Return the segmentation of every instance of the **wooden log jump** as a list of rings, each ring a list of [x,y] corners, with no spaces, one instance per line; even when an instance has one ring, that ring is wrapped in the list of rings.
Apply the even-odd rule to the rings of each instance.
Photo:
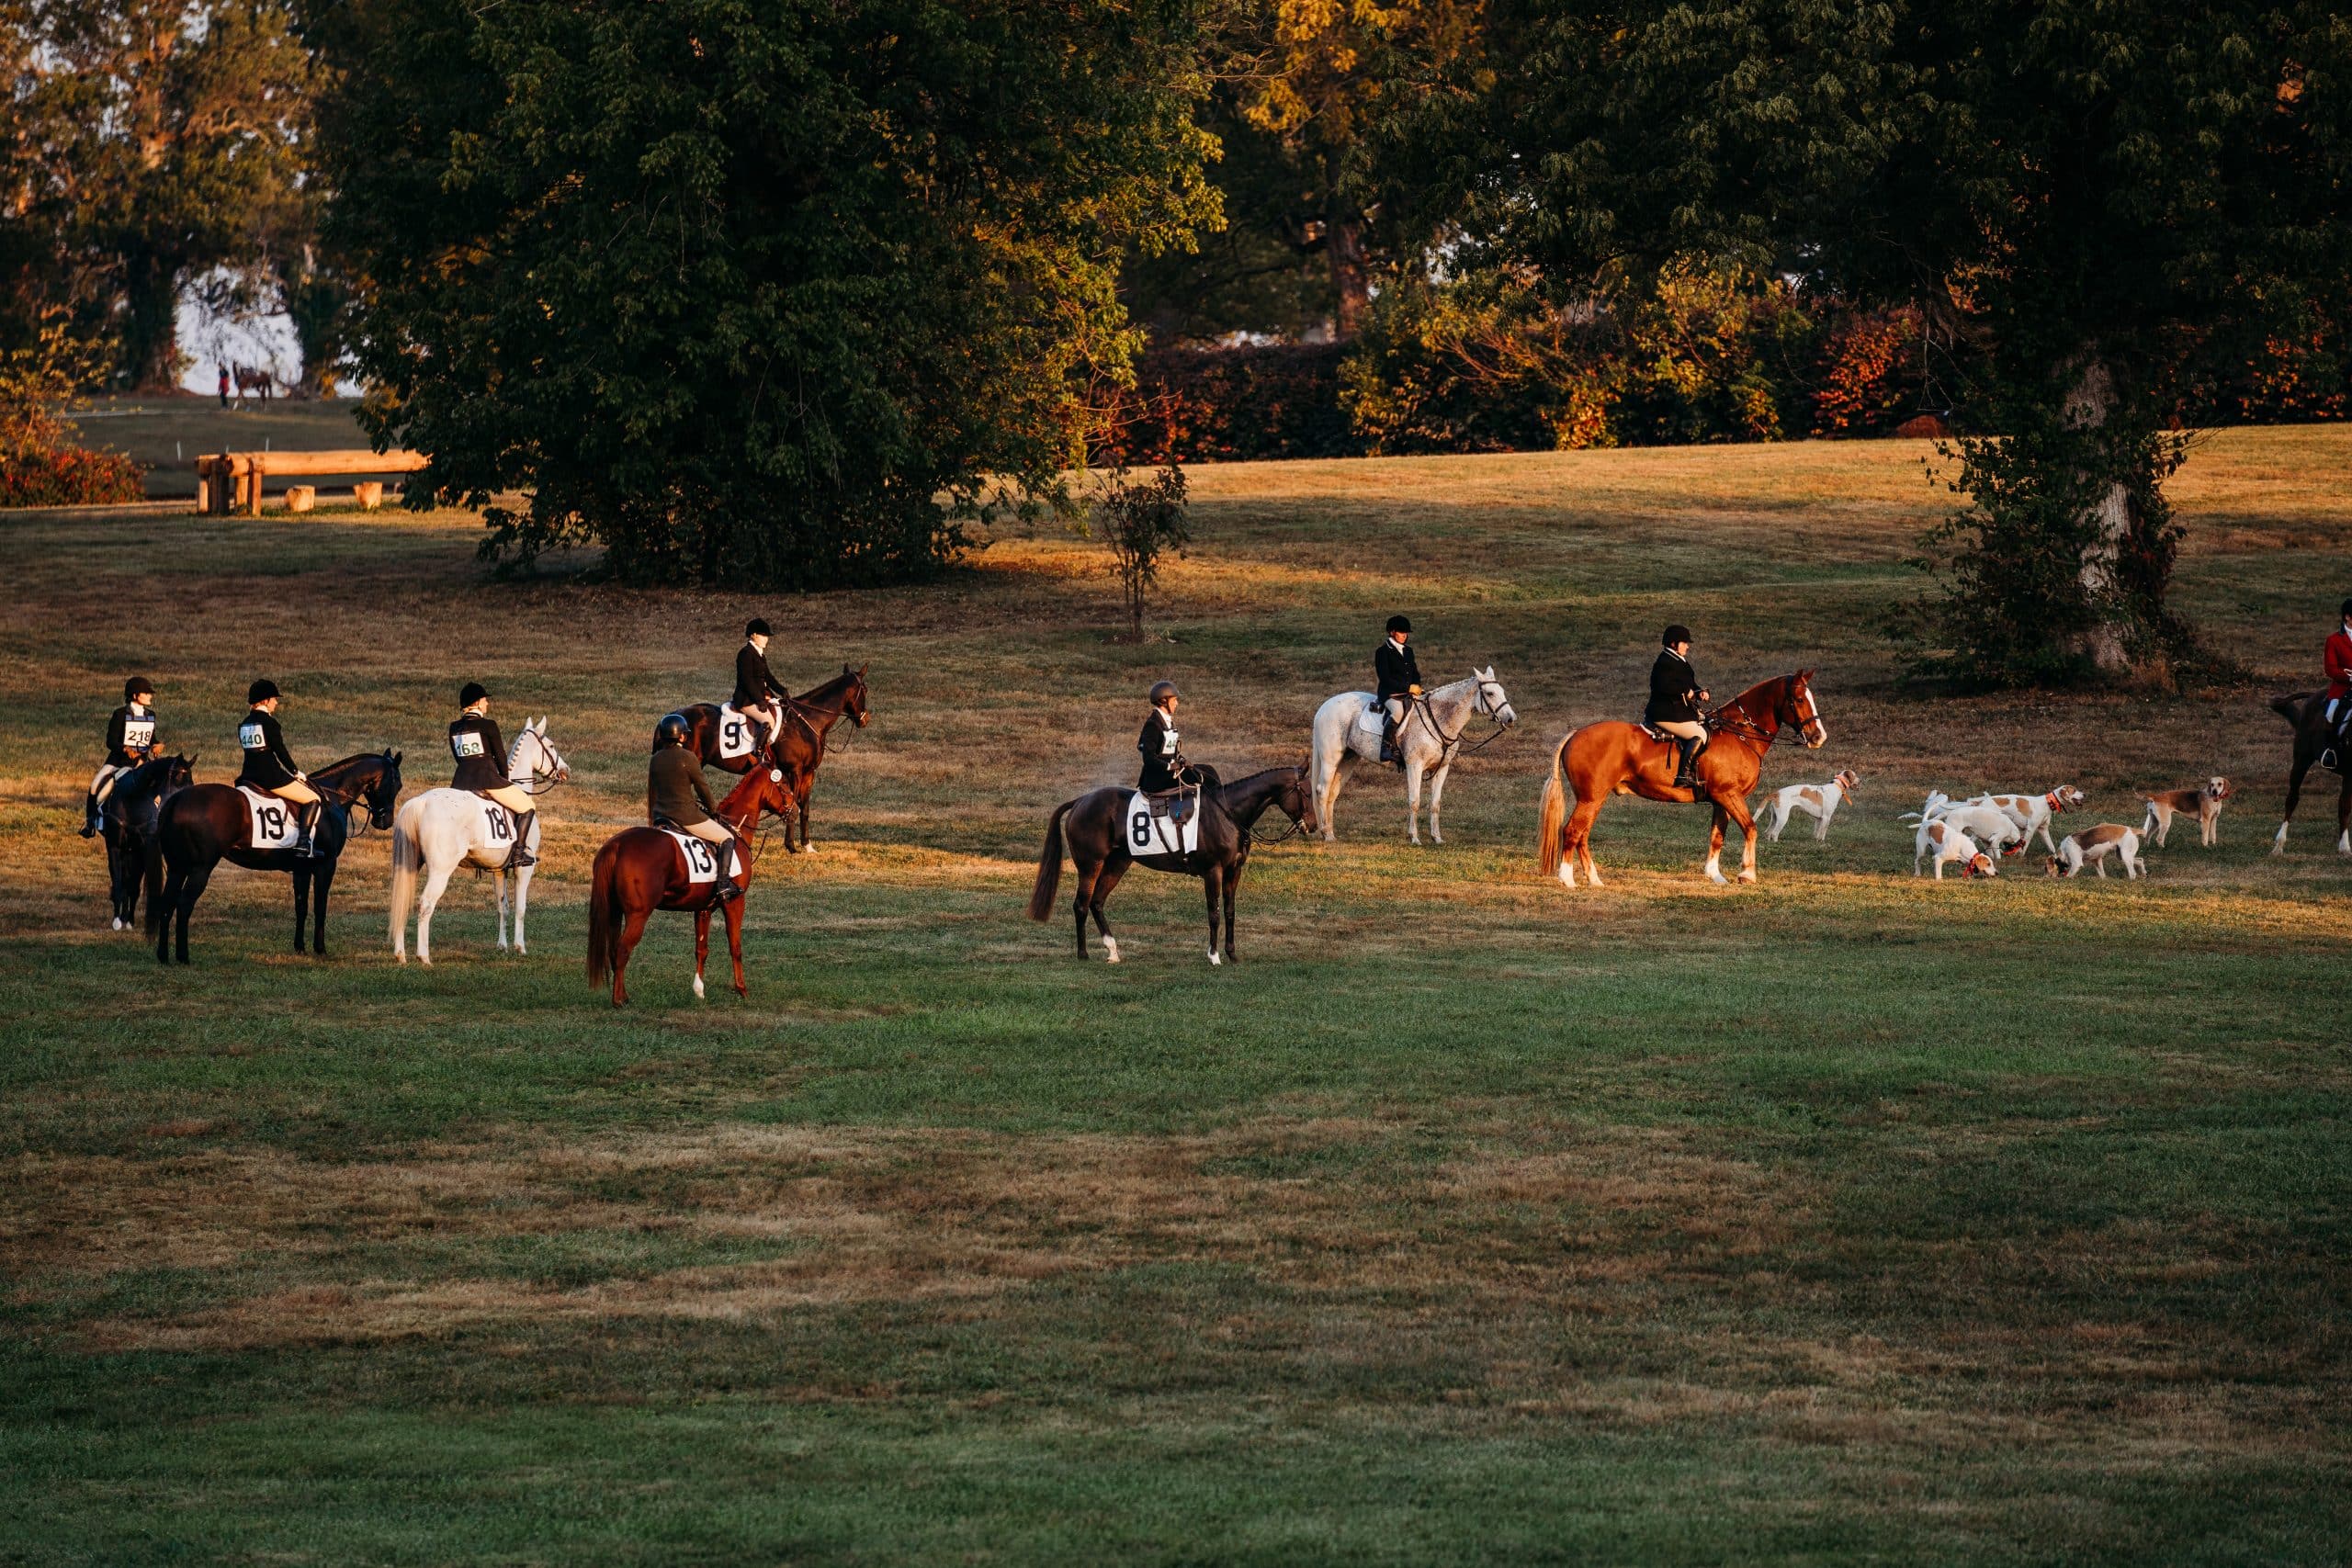
[[[305,477],[414,472],[424,469],[430,460],[422,453],[405,450],[383,452],[347,450],[240,452],[199,456],[193,464],[199,479],[198,511],[222,517],[241,509],[249,516],[260,516],[265,478],[271,475]]]

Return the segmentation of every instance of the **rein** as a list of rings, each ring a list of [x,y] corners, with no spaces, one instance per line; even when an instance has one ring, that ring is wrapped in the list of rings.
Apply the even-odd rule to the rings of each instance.
[[[1479,679],[1472,704],[1453,735],[1447,736],[1436,716],[1428,693],[1410,700],[1430,729],[1441,741],[1441,766],[1449,765],[1453,756],[1475,754],[1510,732],[1509,728],[1501,724],[1490,708],[1485,712],[1494,727],[1491,732],[1475,743],[1465,746],[1460,742],[1472,719],[1481,712],[1480,705],[1486,702],[1486,687],[1489,682]]]
[[[1306,828],[1303,817],[1292,817],[1285,807],[1281,811],[1285,826],[1280,832],[1262,834],[1258,829],[1255,819],[1242,829],[1243,835],[1251,846],[1260,847],[1281,843],[1305,833]],[[1296,774],[1296,782],[1303,796],[1307,784],[1304,773],[1301,769]],[[1270,797],[1268,806],[1279,807],[1279,802]]]

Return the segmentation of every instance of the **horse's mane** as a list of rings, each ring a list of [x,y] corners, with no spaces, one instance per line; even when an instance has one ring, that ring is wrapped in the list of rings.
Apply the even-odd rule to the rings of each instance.
[[[1757,717],[1775,717],[1773,707],[1768,704],[1761,706],[1751,705],[1750,700],[1776,686],[1784,686],[1795,678],[1794,671],[1760,681],[1741,693],[1716,711],[1726,712],[1734,708],[1739,708]]]
[[[314,776],[339,773],[363,763],[390,761],[391,755],[390,748],[379,751],[369,751],[351,755],[312,771]]]
[[[808,704],[839,694],[843,694],[857,684],[863,678],[863,672],[845,669],[840,673],[790,699],[797,704]]]
[[[1295,764],[1268,768],[1236,780],[1221,784],[1217,787],[1220,794],[1238,791],[1278,774],[1286,773],[1302,773],[1303,770]]]

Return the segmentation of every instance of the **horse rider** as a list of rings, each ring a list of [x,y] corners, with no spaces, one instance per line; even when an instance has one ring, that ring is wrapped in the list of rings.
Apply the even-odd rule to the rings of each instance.
[[[2324,674],[2328,682],[2324,694],[2324,717],[2335,732],[2341,734],[2346,719],[2352,717],[2352,598],[2345,599],[2340,607],[2340,626],[2325,642],[2323,659]]]
[[[780,724],[781,704],[789,702],[789,695],[773,675],[764,655],[772,635],[768,623],[763,618],[754,617],[746,624],[744,646],[737,651],[736,683],[729,705],[739,713],[758,722],[762,727],[753,749],[763,756]]]
[[[1688,657],[1692,638],[1690,629],[1677,623],[1663,628],[1663,649],[1651,671],[1649,697],[1644,716],[1645,725],[1677,739],[1680,755],[1674,787],[1697,789],[1696,760],[1707,739],[1699,705],[1708,700],[1710,694],[1701,686]]]
[[[506,750],[499,727],[488,716],[489,694],[480,682],[469,682],[460,690],[461,715],[448,726],[448,742],[457,765],[450,787],[475,793],[503,807],[511,818],[513,837],[508,856],[500,869],[512,872],[537,863],[526,848],[529,826],[537,812],[531,796],[509,778]]]
[[[1196,787],[1199,776],[1179,749],[1180,733],[1173,719],[1181,698],[1174,682],[1161,679],[1148,693],[1151,706],[1136,742],[1143,761],[1136,789],[1148,795],[1163,795]],[[1179,792],[1170,819],[1181,822],[1185,815],[1183,795]]]
[[[711,794],[695,752],[689,749],[691,728],[683,715],[672,712],[660,720],[655,732],[656,743],[650,766],[648,792],[648,819],[654,827],[671,827],[719,848],[719,873],[713,903],[721,905],[740,896],[742,889],[734,882],[726,849],[735,846],[739,837],[731,828],[716,818],[719,806]]]
[[[157,718],[153,707],[153,684],[143,677],[131,677],[125,682],[123,705],[113,711],[107,726],[106,760],[93,776],[85,803],[85,822],[79,836],[92,838],[101,829],[103,806],[120,773],[162,753],[162,748],[155,739]]]
[[[247,693],[250,711],[237,730],[243,761],[236,781],[297,805],[299,833],[293,852],[300,858],[313,857],[315,829],[323,807],[322,798],[290,756],[276,715],[283,698],[274,682],[266,678],[254,680]]]
[[[1382,705],[1385,717],[1380,761],[1403,768],[1405,759],[1397,741],[1401,725],[1412,702],[1423,694],[1416,656],[1408,642],[1412,628],[1408,618],[1398,614],[1388,618],[1385,639],[1375,653],[1376,701]]]

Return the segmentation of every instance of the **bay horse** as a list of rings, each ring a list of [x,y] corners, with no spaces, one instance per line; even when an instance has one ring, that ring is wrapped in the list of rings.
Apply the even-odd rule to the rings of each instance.
[[[401,782],[400,751],[388,750],[348,757],[308,775],[324,803],[315,831],[313,856],[301,857],[289,849],[257,851],[251,846],[251,822],[244,796],[232,784],[194,784],[163,802],[157,832],[166,873],[162,896],[149,899],[149,931],[155,936],[157,961],[169,964],[173,955],[173,921],[176,919],[176,961],[188,964],[187,929],[190,915],[220,859],[252,869],[289,873],[293,884],[294,952],[304,953],[304,929],[313,891],[316,898],[313,951],[324,957],[328,898],[340,855],[349,840],[349,807],[364,799],[371,825],[381,830],[391,825]]]
[[[717,882],[697,885],[690,881],[684,852],[668,833],[653,827],[630,827],[613,836],[596,852],[593,866],[586,973],[591,984],[602,985],[609,973],[613,1006],[626,1004],[625,968],[654,909],[685,910],[694,914],[695,928],[695,996],[702,998],[712,908],[723,911],[732,963],[734,990],[747,996],[741,949],[742,897],[716,904]],[[741,872],[731,878],[739,888],[748,888],[756,859],[748,843],[763,812],[782,814],[789,801],[782,769],[772,766],[752,770],[720,802],[717,818],[734,830],[743,846],[735,853]],[[722,865],[719,876],[732,874]]]
[[[2332,747],[2335,739],[2325,717],[2324,694],[2306,692],[2273,697],[2267,705],[2294,728],[2290,780],[2280,824],[2274,840],[2273,854],[2283,854],[2291,819],[2298,807],[2306,774]],[[2337,748],[2335,769],[2343,779],[2337,805],[2339,852],[2352,853],[2352,758]]]
[[[504,808],[469,790],[446,787],[424,791],[401,807],[392,829],[390,935],[396,960],[406,963],[406,928],[412,903],[416,908],[416,953],[423,964],[431,966],[431,925],[436,907],[454,872],[463,863],[492,874],[498,917],[497,945],[502,953],[508,950],[507,925],[511,885],[514,953],[526,953],[525,923],[534,863],[508,872],[503,868],[513,847],[513,829]],[[527,722],[511,743],[505,774],[514,784],[535,799],[571,779],[567,763],[547,737],[545,716]],[[532,815],[524,849],[536,862],[542,838],[542,819]]]
[[[854,670],[844,664],[840,675],[806,693],[790,697],[781,719],[780,732],[771,744],[775,762],[784,770],[792,808],[786,817],[784,841],[788,853],[810,852],[808,806],[818,769],[827,752],[830,733],[844,716],[861,729],[871,720],[865,665]],[[797,818],[797,844],[792,839]]]
[[[1608,720],[1575,729],[1555,747],[1539,812],[1539,862],[1542,872],[1575,887],[1575,866],[1579,860],[1591,886],[1602,886],[1589,846],[1592,824],[1610,794],[1634,794],[1657,801],[1690,803],[1704,795],[1714,810],[1705,872],[1717,885],[1726,882],[1719,867],[1726,822],[1737,824],[1745,837],[1740,883],[1756,882],[1757,825],[1747,801],[1759,779],[1764,756],[1783,725],[1795,731],[1809,750],[1825,744],[1828,734],[1810,685],[1813,671],[1805,670],[1755,684],[1709,716],[1711,741],[1697,761],[1700,790],[1675,787],[1677,748],[1672,740],[1654,739],[1641,725]],[[1566,808],[1569,790],[1575,794],[1573,814]]]
[[[1048,920],[1057,896],[1064,854],[1066,818],[1069,857],[1078,872],[1074,906],[1078,957],[1087,959],[1086,924],[1090,912],[1103,941],[1108,963],[1120,963],[1119,948],[1103,912],[1108,897],[1132,864],[1201,878],[1207,908],[1209,962],[1214,965],[1236,958],[1234,943],[1236,893],[1251,848],[1253,825],[1269,808],[1277,807],[1293,821],[1293,831],[1316,832],[1317,818],[1306,765],[1269,769],[1228,784],[1205,782],[1198,794],[1198,849],[1191,854],[1133,854],[1122,813],[1135,791],[1125,787],[1099,788],[1059,806],[1050,818],[1027,910],[1032,920]]]
[[[1461,754],[1461,737],[1475,715],[1486,715],[1500,732],[1515,725],[1516,714],[1491,665],[1463,679],[1432,689],[1410,702],[1395,740],[1404,756],[1409,842],[1419,844],[1418,824],[1424,775],[1430,778],[1431,841],[1443,844],[1439,819],[1442,795],[1453,761]],[[1336,802],[1351,759],[1380,762],[1381,732],[1357,723],[1375,701],[1370,691],[1336,694],[1318,708],[1312,726],[1311,775],[1322,838],[1333,840]]]
[[[163,873],[155,838],[162,801],[193,784],[194,755],[150,758],[118,775],[101,810],[102,833],[107,854],[113,931],[134,930],[142,889],[151,904],[162,891]]]

